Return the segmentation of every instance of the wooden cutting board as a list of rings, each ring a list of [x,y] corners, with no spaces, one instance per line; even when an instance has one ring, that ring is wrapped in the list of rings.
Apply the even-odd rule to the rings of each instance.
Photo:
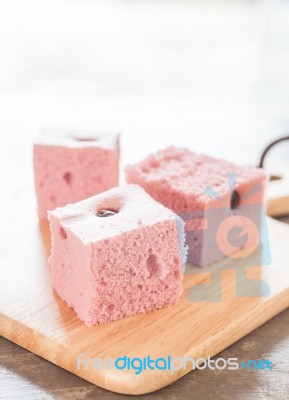
[[[168,371],[158,371],[147,370],[138,375],[132,370],[103,369],[98,371],[93,368],[77,370],[77,355],[82,353],[91,358],[101,357],[117,358],[125,355],[129,357],[180,357],[185,356],[195,358],[213,356],[264,323],[289,306],[289,226],[268,218],[272,260],[272,264],[264,267],[250,267],[249,259],[232,266],[232,270],[217,265],[205,270],[191,267],[187,272],[184,282],[184,293],[180,302],[172,307],[136,317],[132,317],[101,326],[86,328],[76,317],[74,313],[52,290],[50,282],[50,273],[47,259],[50,249],[49,226],[45,223],[39,225],[35,211],[35,201],[32,188],[16,192],[1,199],[0,219],[1,223],[0,234],[0,334],[10,340],[61,367],[93,383],[109,390],[121,393],[138,394],[151,392],[170,384],[191,370],[190,366],[173,374]],[[258,285],[258,278],[266,282],[270,288],[270,295],[266,297],[241,298],[236,296],[236,273],[233,268],[243,269],[252,283]],[[190,287],[201,288],[199,299],[190,300]],[[221,289],[221,301],[207,301],[203,294],[217,295]],[[212,270],[221,277],[221,285],[217,284],[211,273]],[[243,276],[241,287],[249,282]]]
[[[281,160],[272,159],[268,164],[269,164],[266,168],[273,178],[270,182],[268,186],[267,195],[268,200],[267,203],[267,211],[268,215],[276,217],[284,215],[289,215],[289,163]]]

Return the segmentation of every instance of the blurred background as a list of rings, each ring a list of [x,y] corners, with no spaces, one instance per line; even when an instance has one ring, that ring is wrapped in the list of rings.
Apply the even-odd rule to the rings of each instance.
[[[21,186],[31,180],[31,148],[33,139],[44,124],[109,131],[116,130],[122,133],[122,163],[126,164],[140,159],[149,152],[170,144],[187,146],[194,150],[246,164],[257,164],[262,149],[271,140],[289,131],[289,1],[281,0],[103,0],[0,0],[0,169],[3,183],[1,190],[5,191],[15,187],[15,177],[21,177]],[[289,160],[289,146],[284,144],[272,151],[272,156]]]

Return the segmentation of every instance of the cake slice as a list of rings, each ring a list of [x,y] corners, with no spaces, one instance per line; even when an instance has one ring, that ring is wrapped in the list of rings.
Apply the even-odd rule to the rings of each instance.
[[[34,167],[35,185],[38,202],[38,211],[40,219],[47,218],[47,211],[66,204],[76,202],[114,187],[118,185],[119,175],[119,134],[102,134],[89,131],[79,131],[56,128],[44,128],[34,143]]]
[[[183,268],[186,253],[184,233],[184,223],[177,215],[154,200],[138,185],[127,185],[122,187],[116,188],[74,204],[69,204],[48,213],[52,236],[52,252],[49,261],[51,265],[53,287],[59,295],[69,306],[73,307],[79,318],[88,326],[104,323],[125,317],[147,312],[175,304],[181,296],[182,290]]]
[[[196,154],[185,148],[177,148],[172,146],[151,155],[140,162],[126,167],[126,179],[128,183],[139,184],[156,200],[177,213],[186,223],[186,237],[188,248],[188,262],[194,265],[207,266],[220,260],[225,256],[232,255],[241,248],[258,245],[264,212],[263,204],[264,198],[264,191],[267,178],[265,172],[261,169],[238,166],[226,161],[217,159],[201,154]]]

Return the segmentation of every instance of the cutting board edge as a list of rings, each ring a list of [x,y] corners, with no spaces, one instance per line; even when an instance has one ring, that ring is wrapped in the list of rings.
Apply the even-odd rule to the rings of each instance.
[[[11,318],[0,312],[0,335],[46,360],[62,368],[87,381],[109,391],[121,394],[138,395],[151,393],[161,389],[173,383],[193,370],[191,368],[183,369],[177,374],[166,373],[159,384],[157,379],[147,380],[148,374],[139,375],[143,380],[136,379],[130,380],[131,374],[127,374],[128,379],[126,379],[127,385],[124,386],[124,380],[121,381],[122,388],[120,388],[119,381],[110,378],[108,369],[106,374],[87,374],[87,371],[77,370],[76,367],[72,368],[64,362],[57,362],[55,357],[46,356],[51,354],[51,349],[57,342],[57,351],[52,354],[63,354],[63,351],[68,351],[69,346],[65,346],[59,343],[40,332],[36,331],[20,322]],[[270,320],[289,307],[289,288],[286,289],[266,302],[262,302],[252,309],[251,313],[241,317],[233,322],[225,332],[233,339],[224,344],[217,334],[208,345],[204,343],[197,348],[190,347],[186,353],[181,356],[197,358],[202,357],[213,357]],[[215,349],[210,355],[203,351],[203,347],[208,348],[212,348],[212,342]],[[38,343],[37,350],[29,344],[31,337]],[[8,325],[12,326],[14,334],[13,339],[8,333]],[[47,344],[51,341],[51,347],[43,345],[43,342]],[[224,330],[220,330],[220,336],[223,337]],[[31,336],[27,334],[27,328],[31,332]],[[260,319],[254,318],[257,313]],[[264,317],[260,318],[260,310]],[[252,324],[247,324],[250,318]],[[243,322],[246,329],[241,326]],[[30,339],[25,340],[25,336]],[[72,357],[67,359],[72,361]],[[278,303],[278,309],[275,308]],[[131,384],[135,381],[135,385]]]

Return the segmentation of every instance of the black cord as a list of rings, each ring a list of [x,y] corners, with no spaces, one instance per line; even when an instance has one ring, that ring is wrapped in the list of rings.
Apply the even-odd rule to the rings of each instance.
[[[273,147],[279,143],[285,141],[289,140],[289,136],[285,136],[285,137],[280,138],[274,141],[267,146],[263,152],[261,156],[259,165],[257,166],[260,168],[264,168],[264,161],[268,153],[272,148]]]

